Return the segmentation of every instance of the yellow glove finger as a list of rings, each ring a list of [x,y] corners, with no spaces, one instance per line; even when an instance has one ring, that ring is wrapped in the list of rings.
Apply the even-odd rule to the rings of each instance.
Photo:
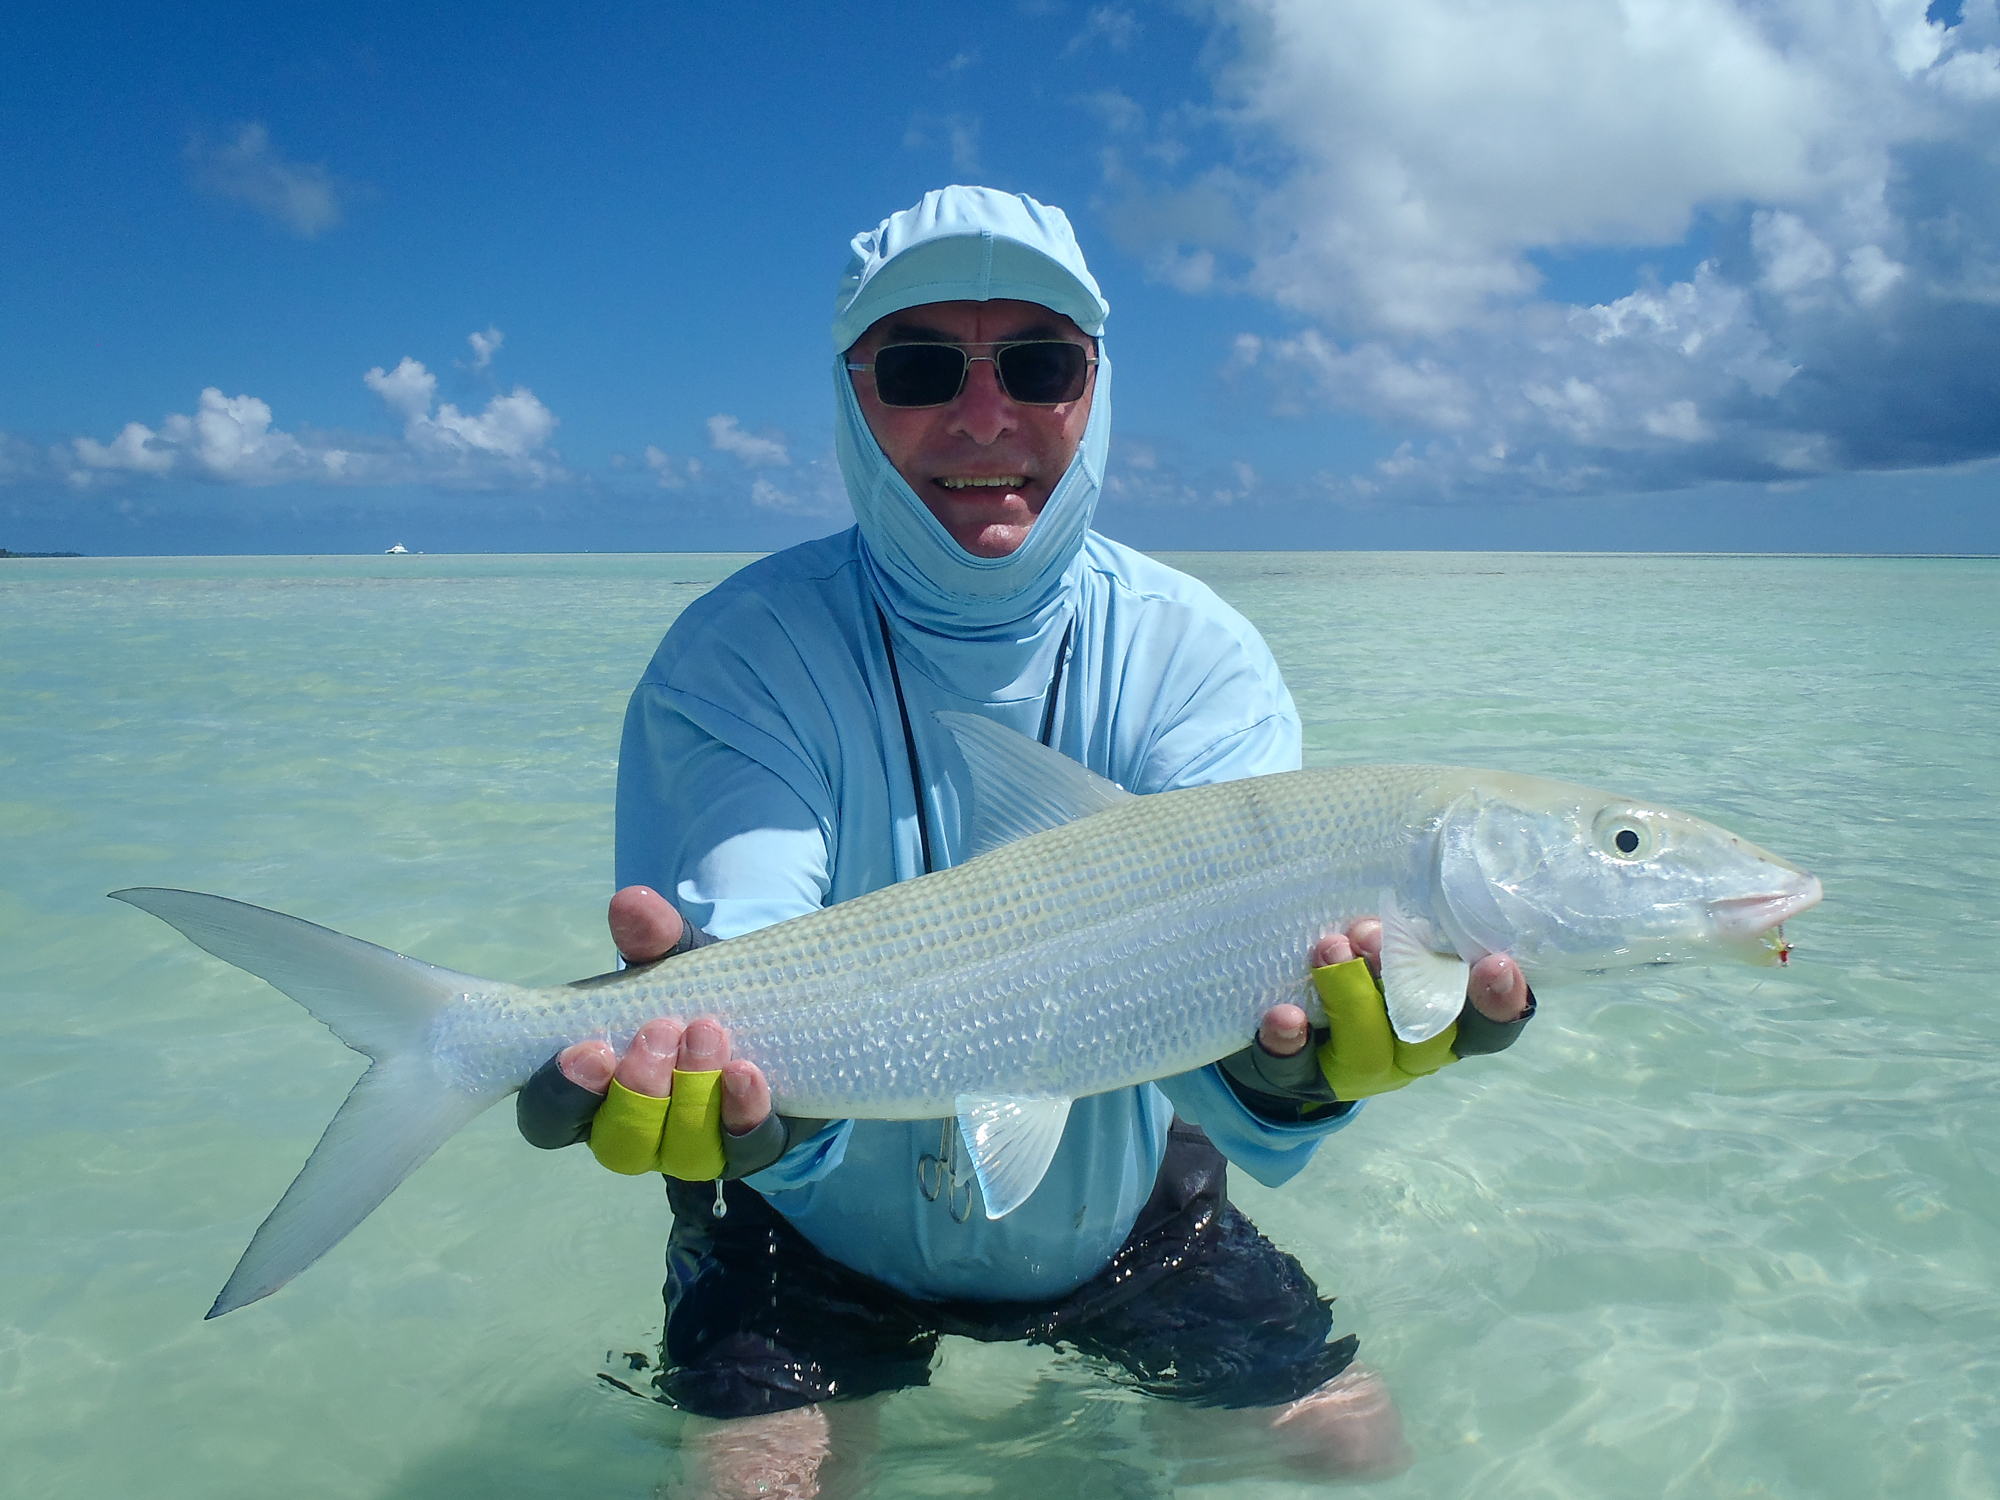
[[[655,1170],[671,1100],[633,1092],[614,1078],[591,1124],[590,1147],[597,1160],[608,1169],[626,1175],[638,1175]]]
[[[1396,1067],[1408,1078],[1426,1076],[1458,1060],[1452,1048],[1456,1038],[1457,1025],[1454,1020],[1444,1031],[1422,1043],[1407,1043],[1398,1038],[1394,1044]]]
[[[1405,1043],[1394,1035],[1378,985],[1363,959],[1358,958],[1313,970],[1312,979],[1327,1015],[1331,1036],[1317,1053],[1321,1069],[1337,1099],[1351,1101],[1393,1091],[1456,1060],[1451,1048],[1456,1034],[1455,1023],[1437,1036],[1419,1044]]]
[[[664,1134],[653,1166],[666,1175],[686,1181],[710,1181],[722,1177],[725,1161],[722,1134],[722,1105],[721,1070],[687,1072],[676,1069],[673,1075],[671,1108],[666,1115]]]

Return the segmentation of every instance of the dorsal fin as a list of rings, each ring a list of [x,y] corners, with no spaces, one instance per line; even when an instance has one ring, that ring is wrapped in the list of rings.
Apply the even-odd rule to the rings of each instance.
[[[1051,829],[1131,800],[1133,794],[1031,738],[985,718],[960,712],[940,711],[934,716],[955,738],[973,776],[968,859],[1024,837]]]

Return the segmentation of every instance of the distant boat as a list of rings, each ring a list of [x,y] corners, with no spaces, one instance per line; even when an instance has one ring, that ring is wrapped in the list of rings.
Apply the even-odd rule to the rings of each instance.
[[[408,555],[408,550],[402,543],[397,543],[385,551],[385,555]]]

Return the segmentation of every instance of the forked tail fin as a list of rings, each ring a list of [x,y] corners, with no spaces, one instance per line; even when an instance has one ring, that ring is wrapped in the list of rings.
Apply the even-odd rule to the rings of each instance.
[[[110,894],[164,920],[206,951],[265,980],[297,1001],[349,1046],[372,1059],[298,1175],[258,1230],[206,1317],[216,1317],[271,1294],[337,1244],[448,1138],[507,1091],[503,1086],[476,1095],[451,1085],[435,1067],[427,1033],[445,1004],[462,995],[503,987],[431,965],[286,915],[214,895],[157,888],[130,888]]]

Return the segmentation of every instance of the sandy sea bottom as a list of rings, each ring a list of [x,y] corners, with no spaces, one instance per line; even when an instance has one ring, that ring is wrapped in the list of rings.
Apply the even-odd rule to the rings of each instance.
[[[1829,900],[1794,926],[1791,968],[1656,971],[1551,989],[1524,1045],[1376,1103],[1282,1192],[1239,1184],[1237,1199],[1314,1273],[1397,1394],[1419,1457],[1381,1496],[1991,1497],[2000,1478],[2000,1026],[1992,1000],[2000,868],[2000,563],[1961,561],[1457,555],[1207,554],[1180,558],[1265,630],[1306,718],[1309,762],[1420,760],[1497,765],[1611,786],[1709,815],[1822,875]],[[25,1496],[649,1496],[677,1472],[678,1417],[599,1378],[657,1343],[665,1207],[655,1182],[610,1180],[585,1157],[527,1150],[503,1110],[476,1121],[325,1261],[271,1300],[205,1324],[208,1302],[358,1072],[358,1060],[288,1001],[103,894],[125,884],[173,884],[250,898],[457,968],[539,983],[602,969],[616,735],[625,696],[672,615],[742,559],[662,556],[0,562],[0,1272],[0,1490]],[[1226,1448],[1186,1453],[1172,1421],[1069,1356],[951,1342],[930,1388],[885,1400],[872,1495],[1271,1496],[1310,1492]]]

